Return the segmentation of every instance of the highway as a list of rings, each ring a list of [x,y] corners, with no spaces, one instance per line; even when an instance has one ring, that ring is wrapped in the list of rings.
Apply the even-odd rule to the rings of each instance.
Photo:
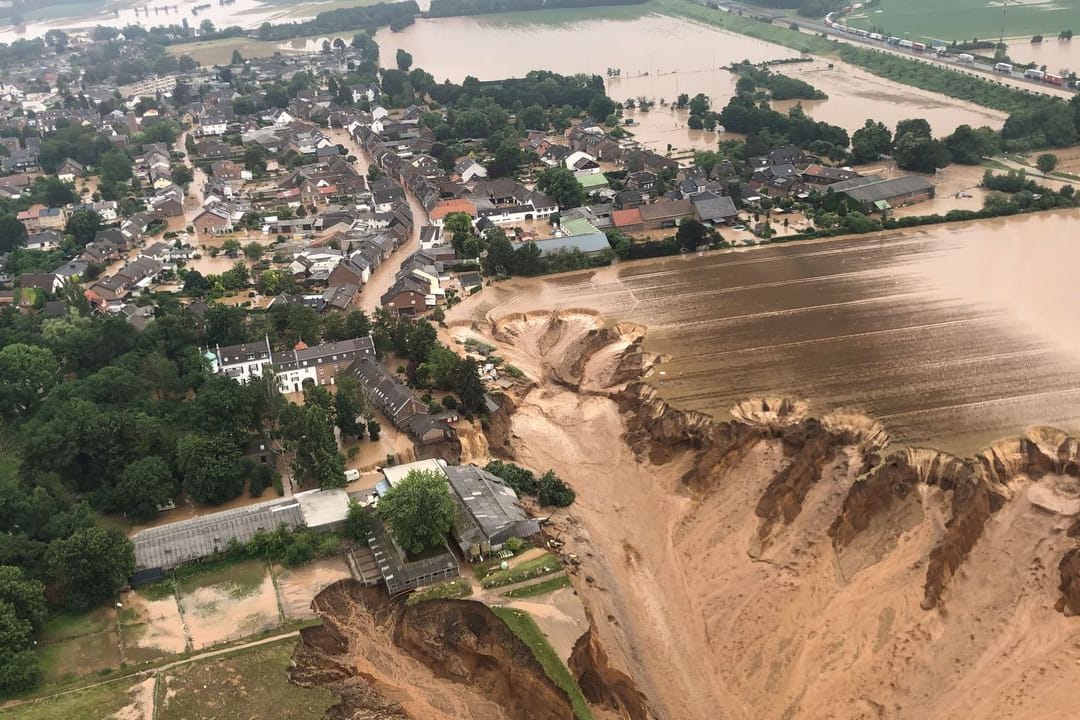
[[[975,76],[1033,94],[1070,99],[1077,93],[1069,88],[1050,85],[1040,81],[1024,77],[1022,70],[1007,74],[996,71],[991,63],[960,64],[953,55],[939,57],[930,52],[920,53],[889,45],[885,40],[876,40],[842,32],[825,25],[824,21],[784,14],[784,10],[771,10],[733,2],[718,2],[718,12],[738,12],[753,17],[771,18],[772,24],[788,27],[794,22],[802,32],[813,34],[823,34],[838,41],[896,55],[917,61],[941,66],[956,72]],[[711,6],[709,2],[701,2],[707,6]]]

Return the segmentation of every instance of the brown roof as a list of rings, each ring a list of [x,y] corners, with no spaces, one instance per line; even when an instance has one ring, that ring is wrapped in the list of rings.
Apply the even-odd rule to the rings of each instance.
[[[617,210],[612,213],[611,218],[615,227],[625,227],[639,224],[643,222],[642,212],[640,208],[630,208],[632,209]]]
[[[662,201],[638,208],[642,219],[646,221],[682,217],[693,215],[693,206],[690,200],[674,200],[672,201]]]

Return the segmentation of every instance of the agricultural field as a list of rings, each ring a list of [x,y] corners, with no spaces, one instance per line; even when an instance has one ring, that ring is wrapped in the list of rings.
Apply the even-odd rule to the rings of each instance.
[[[870,7],[865,7],[846,16],[845,22],[853,27],[875,28],[896,36],[908,34],[914,39],[969,40],[973,39],[990,40],[996,39],[1002,34],[1003,6],[999,0],[882,0],[876,0]],[[1004,15],[1004,37],[1017,37],[1044,34],[1047,42],[1057,42],[1058,33],[1069,28],[1080,34],[1080,0],[1022,0],[1018,2],[1010,1]]]
[[[296,642],[294,638],[279,641],[172,668],[159,674],[155,696],[155,717],[159,720],[217,720],[221,718],[274,718],[278,720],[318,720],[335,701],[333,694],[323,689],[304,689],[289,683],[286,674]]]

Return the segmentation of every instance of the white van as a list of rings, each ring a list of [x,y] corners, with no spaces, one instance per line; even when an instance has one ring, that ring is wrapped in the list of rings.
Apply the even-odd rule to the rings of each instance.
[[[346,469],[344,474],[346,482],[352,482],[360,479],[360,471],[356,469]]]

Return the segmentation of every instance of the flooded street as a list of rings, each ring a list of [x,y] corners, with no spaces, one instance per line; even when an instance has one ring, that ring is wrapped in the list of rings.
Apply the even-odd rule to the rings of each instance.
[[[591,308],[613,318],[647,325],[646,348],[667,358],[650,380],[675,405],[725,418],[734,403],[748,397],[783,394],[808,400],[814,413],[842,407],[861,410],[883,421],[897,444],[930,446],[966,453],[1034,424],[1051,424],[1074,430],[1080,423],[1080,358],[1075,309],[1080,293],[1067,273],[1080,252],[1068,236],[1080,213],[1068,212],[953,225],[900,234],[805,243],[638,263],[535,281],[514,281],[490,288],[455,313],[498,317],[511,312],[550,308]]]

